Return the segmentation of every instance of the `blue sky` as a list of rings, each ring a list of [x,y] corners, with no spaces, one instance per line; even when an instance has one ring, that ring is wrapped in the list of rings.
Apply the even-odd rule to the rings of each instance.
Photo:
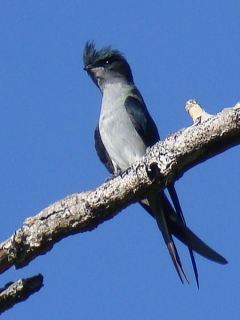
[[[109,44],[123,52],[131,65],[135,80],[157,124],[162,137],[181,128],[191,125],[191,121],[183,108],[187,99],[197,99],[209,113],[216,113],[225,107],[233,106],[239,99],[240,49],[240,2],[231,0],[193,1],[109,1],[83,1],[65,0],[19,1],[14,0],[0,2],[0,135],[1,151],[0,168],[1,216],[0,237],[3,241],[18,228],[26,217],[33,215],[49,204],[71,193],[91,189],[101,184],[108,174],[98,159],[94,150],[93,133],[100,111],[100,93],[82,69],[82,50],[87,40],[94,40],[99,48]],[[191,283],[184,286],[179,282],[155,222],[136,204],[129,207],[112,220],[105,223],[92,232],[72,236],[60,242],[47,254],[36,259],[26,268],[17,271],[13,269],[1,276],[1,287],[8,281],[42,272],[44,276],[44,288],[25,302],[16,306],[4,315],[3,319],[98,319],[178,319],[240,319],[239,293],[240,283],[239,223],[239,186],[240,168],[239,163],[240,147],[236,147],[188,171],[176,184],[187,222],[196,233],[228,259],[229,265],[219,266],[197,255],[197,260],[200,276],[200,290],[196,289],[187,250],[179,244],[185,267]]]

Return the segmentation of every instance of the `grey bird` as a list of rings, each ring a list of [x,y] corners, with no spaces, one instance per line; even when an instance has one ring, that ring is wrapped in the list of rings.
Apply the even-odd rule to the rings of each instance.
[[[123,172],[131,166],[133,162],[141,158],[146,153],[146,149],[150,147],[160,140],[159,134],[156,125],[148,111],[143,99],[139,91],[134,83],[133,76],[129,65],[122,53],[109,47],[97,50],[93,42],[87,42],[83,54],[84,68],[102,93],[102,99],[100,116],[98,124],[95,131],[95,145],[98,156],[111,174],[117,175]],[[199,288],[198,272],[193,251],[211,260],[221,264],[226,264],[227,260],[211,248],[192,232],[186,225],[174,185],[173,183],[167,188],[172,201],[170,203],[164,191],[151,190],[140,203],[151,216],[155,218],[158,226],[162,233],[163,238],[166,244],[170,255],[181,282],[188,281],[183,269],[179,255],[174,242],[173,236],[177,238],[185,244],[188,248],[190,255],[197,285]]]

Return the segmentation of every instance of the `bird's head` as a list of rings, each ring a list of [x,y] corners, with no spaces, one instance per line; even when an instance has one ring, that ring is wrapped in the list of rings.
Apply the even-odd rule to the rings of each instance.
[[[117,50],[115,50],[110,47],[105,47],[97,51],[93,42],[87,42],[83,54],[84,70],[86,70],[93,80],[97,86],[102,89],[105,83],[115,81],[119,79],[132,83],[133,79],[132,73],[130,67],[128,63],[122,54]]]

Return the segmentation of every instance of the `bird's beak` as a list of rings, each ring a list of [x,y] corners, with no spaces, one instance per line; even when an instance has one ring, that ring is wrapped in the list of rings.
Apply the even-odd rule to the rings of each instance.
[[[92,69],[93,68],[92,64],[88,64],[90,65],[86,65],[83,69],[86,71],[88,71]]]

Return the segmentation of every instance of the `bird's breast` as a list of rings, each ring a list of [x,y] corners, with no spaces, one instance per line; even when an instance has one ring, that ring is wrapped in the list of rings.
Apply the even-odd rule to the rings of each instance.
[[[124,104],[126,97],[126,93],[118,89],[115,95],[114,92],[105,92],[103,95],[99,124],[99,128],[102,141],[114,165],[122,170],[126,170],[132,163],[144,155],[146,151],[146,147],[141,138],[138,134],[129,116]]]

